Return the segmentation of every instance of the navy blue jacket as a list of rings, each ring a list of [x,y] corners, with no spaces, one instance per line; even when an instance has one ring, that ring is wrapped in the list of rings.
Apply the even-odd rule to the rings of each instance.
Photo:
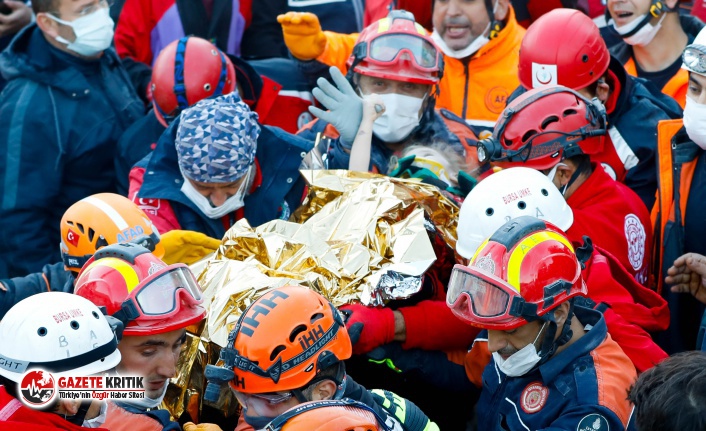
[[[253,227],[278,218],[288,219],[291,214],[301,203],[304,196],[305,182],[298,169],[303,159],[313,146],[313,142],[308,141],[275,127],[261,125],[261,132],[258,139],[256,154],[256,159],[261,171],[262,183],[256,190],[245,197],[244,216]],[[152,199],[166,200],[171,205],[181,229],[201,232],[213,238],[222,238],[226,230],[221,219],[209,219],[181,192],[183,178],[178,166],[178,158],[175,145],[176,134],[179,123],[178,117],[161,136],[154,151],[135,165],[135,170],[144,170],[144,179],[137,195],[136,202]],[[148,215],[153,216],[149,209],[145,208]]]
[[[117,153],[115,163],[117,192],[124,195],[128,195],[129,179],[129,174],[133,166],[141,160],[155,148],[158,140],[166,128],[159,121],[151,109],[147,114],[131,125],[120,138],[117,145]]]
[[[63,262],[58,262],[53,264],[45,265],[39,273],[30,274],[26,276],[0,280],[0,320],[18,302],[30,296],[40,293],[50,291],[56,291],[69,293],[73,293],[74,283],[74,276],[72,272],[66,270]]]
[[[0,277],[14,277],[40,271],[43,265],[61,260],[58,244],[60,236],[59,225],[62,215],[69,206],[86,196],[100,192],[114,191],[115,173],[113,165],[116,143],[123,131],[144,113],[144,106],[137,96],[115,52],[109,48],[98,61],[84,61],[51,47],[35,23],[20,31],[0,57],[0,70],[8,83],[0,97],[0,221]]]
[[[608,338],[605,321],[599,311],[575,306],[576,316],[583,325],[591,325],[589,330],[578,340],[537,368],[520,377],[508,377],[499,370],[492,359],[482,374],[483,385],[481,396],[476,407],[478,414],[478,429],[490,431],[501,430],[564,430],[617,431],[624,430],[630,413],[627,398],[627,391],[636,375],[633,365],[617,344]]]

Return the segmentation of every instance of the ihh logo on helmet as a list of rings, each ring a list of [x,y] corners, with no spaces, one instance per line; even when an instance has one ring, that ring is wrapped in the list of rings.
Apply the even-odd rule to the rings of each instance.
[[[39,408],[45,406],[53,401],[57,396],[56,381],[50,372],[35,369],[25,372],[20,382],[20,401],[27,406],[31,408]]]

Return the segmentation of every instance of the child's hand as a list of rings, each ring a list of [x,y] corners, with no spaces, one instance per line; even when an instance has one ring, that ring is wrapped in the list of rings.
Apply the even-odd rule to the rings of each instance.
[[[385,112],[385,106],[382,100],[378,94],[372,93],[374,94],[367,95],[363,97],[363,122],[366,123],[371,124]]]

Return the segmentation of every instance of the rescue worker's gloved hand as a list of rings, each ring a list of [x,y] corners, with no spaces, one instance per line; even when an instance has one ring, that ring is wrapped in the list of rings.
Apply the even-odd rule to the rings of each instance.
[[[183,425],[183,431],[222,431],[222,428],[215,424],[209,423],[204,423],[196,425],[192,422],[188,422]]]
[[[329,111],[325,111],[314,106],[308,108],[313,115],[333,125],[340,134],[341,142],[346,148],[350,149],[362,121],[363,105],[362,99],[356,92],[337,67],[331,66],[330,73],[335,86],[324,78],[320,78],[316,81],[318,86],[312,90],[314,97]]]
[[[379,307],[373,308],[358,304],[346,305],[341,307],[341,311],[348,316],[346,322],[346,326],[353,345],[353,352],[356,354],[364,354],[374,349],[379,346],[393,342],[395,334],[395,320],[393,311],[389,308]]]
[[[375,402],[383,408],[400,422],[404,430],[411,431],[439,431],[438,425],[431,421],[421,409],[412,402],[390,391],[379,389],[375,389],[370,391]]]
[[[322,29],[318,18],[315,14],[307,12],[286,12],[288,13],[278,15],[277,20],[281,25],[286,46],[294,57],[300,60],[306,61],[315,59],[323,53],[326,47],[327,39]]]
[[[188,265],[193,264],[207,255],[216,251],[221,244],[221,241],[210,237],[202,233],[193,231],[183,230],[173,230],[161,235],[160,242],[165,249],[165,253],[162,259],[166,264],[183,263]]]

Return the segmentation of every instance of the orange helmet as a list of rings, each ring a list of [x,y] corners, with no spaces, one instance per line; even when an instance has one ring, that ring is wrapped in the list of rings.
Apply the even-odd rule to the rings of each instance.
[[[571,243],[559,229],[547,222],[528,216],[521,216],[506,223],[479,247],[467,266],[456,264],[452,272],[447,293],[447,304],[457,316],[475,326],[493,330],[510,330],[535,320],[553,320],[550,311],[566,301],[578,295],[587,296],[587,289],[581,274],[582,267]]]
[[[481,163],[494,162],[501,167],[524,166],[540,170],[552,168],[562,160],[582,154],[591,155],[602,152],[607,129],[605,110],[600,102],[594,103],[575,91],[562,86],[536,88],[528,91],[511,102],[505,109],[496,123],[492,137],[478,141],[478,158]]]
[[[321,371],[351,357],[352,345],[341,314],[325,297],[310,289],[299,286],[285,286],[265,293],[245,310],[229,335],[228,345],[220,352],[224,367],[209,366],[206,370],[206,377],[214,384],[228,383],[235,391],[248,394],[259,394],[280,391],[297,390],[310,384]]]
[[[234,66],[228,57],[221,52],[217,47],[206,40],[192,36],[173,41],[162,50],[154,63],[151,82],[152,97],[155,114],[162,125],[166,127],[182,110],[205,98],[231,93],[236,87],[236,78]]]
[[[401,10],[394,10],[385,18],[381,19],[367,27],[361,32],[352,53],[347,62],[349,74],[353,72],[363,75],[404,82],[433,85],[438,83],[443,73],[443,58],[427,31],[419,24],[414,21],[414,17],[411,13]]]
[[[96,252],[80,272],[76,281],[74,293],[86,298],[98,306],[105,307],[108,314],[122,321],[125,327],[123,334],[127,336],[143,336],[163,333],[186,327],[204,319],[206,311],[202,304],[201,290],[194,276],[187,266],[183,264],[167,265],[142,246],[130,243],[110,245]]]
[[[346,398],[341,400],[325,400],[303,403],[285,412],[270,423],[266,429],[270,431],[388,431],[389,429],[382,418],[370,407],[360,402]]]
[[[60,247],[62,258],[67,269],[78,272],[99,248],[112,244],[126,242],[137,242],[149,248],[154,248],[153,254],[161,258],[164,254],[164,249],[160,242],[159,233],[145,213],[133,202],[123,196],[111,193],[100,193],[85,198],[77,202],[67,209],[62,218],[60,224],[61,238]]]

